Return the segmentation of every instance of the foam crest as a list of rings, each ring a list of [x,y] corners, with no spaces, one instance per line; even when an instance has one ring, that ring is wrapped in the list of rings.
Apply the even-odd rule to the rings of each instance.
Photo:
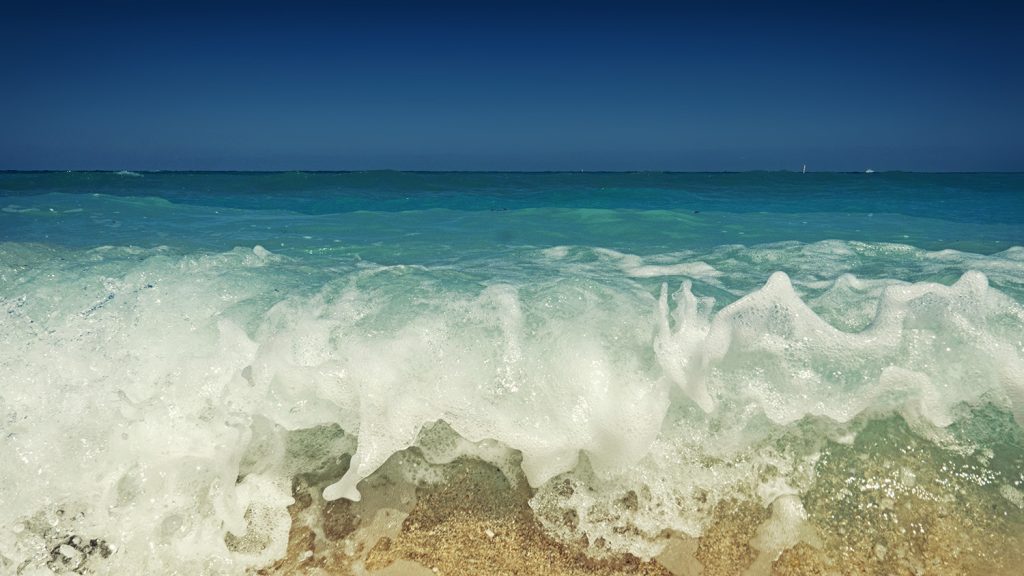
[[[953,406],[993,394],[1009,405],[1008,396],[1018,394],[1022,362],[1019,345],[1011,334],[1024,330],[1021,305],[990,288],[984,275],[971,271],[951,286],[929,283],[886,286],[882,291],[872,323],[857,332],[847,332],[830,325],[798,296],[786,273],[773,273],[763,288],[721,309],[709,322],[710,301],[699,302],[686,282],[677,297],[679,304],[673,316],[677,329],[669,331],[665,288],[661,300],[662,327],[658,339],[659,358],[670,378],[707,412],[720,403],[734,407],[753,401],[777,424],[787,424],[809,415],[824,416],[843,423],[865,411],[895,409],[917,414],[938,426],[949,425]],[[835,285],[856,285],[853,278],[843,277]]]

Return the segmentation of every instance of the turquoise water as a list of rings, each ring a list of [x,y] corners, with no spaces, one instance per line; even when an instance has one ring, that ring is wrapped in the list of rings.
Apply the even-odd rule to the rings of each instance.
[[[354,173],[148,173],[137,175],[106,173],[0,173],[4,204],[4,240],[53,242],[78,247],[114,245],[220,250],[256,243],[292,255],[337,255],[339,259],[368,251],[389,263],[433,263],[515,247],[568,245],[597,246],[645,255],[685,249],[706,249],[728,244],[759,244],[784,241],[812,242],[831,239],[903,243],[930,250],[950,248],[990,254],[1022,243],[1024,175],[1016,174],[804,174],[782,173],[691,174],[552,173],[530,174],[358,172]],[[388,249],[374,249],[380,243],[389,243]]]
[[[579,520],[570,530],[645,558],[658,555],[662,530],[700,536],[711,508],[684,503],[753,495],[767,507],[778,499],[816,495],[813,470],[826,448],[813,442],[780,452],[765,445],[820,421],[813,434],[847,446],[863,427],[898,417],[917,435],[952,455],[995,449],[991,436],[950,433],[986,417],[1009,421],[1009,453],[983,478],[1003,512],[1018,514],[1024,503],[1024,471],[1016,435],[1024,418],[1024,174],[305,173],[0,173],[0,457],[9,464],[0,471],[0,567],[52,565],[61,540],[74,532],[110,544],[105,556],[67,549],[59,564],[110,570],[238,572],[266,564],[285,552],[291,477],[332,451],[352,455],[352,466],[323,492],[326,498],[360,498],[359,482],[414,444],[442,461],[467,453],[508,467],[514,453],[534,490],[537,511],[572,509]],[[284,448],[288,433],[340,425],[346,439],[300,456]],[[626,531],[600,507],[638,486],[645,487]],[[231,549],[223,535],[264,530],[266,545],[256,551]],[[429,446],[420,433],[441,419],[457,434],[452,447]],[[594,487],[596,497],[560,497],[550,486],[565,476]],[[769,482],[758,474],[768,466],[777,472]],[[565,527],[546,527],[572,541]]]

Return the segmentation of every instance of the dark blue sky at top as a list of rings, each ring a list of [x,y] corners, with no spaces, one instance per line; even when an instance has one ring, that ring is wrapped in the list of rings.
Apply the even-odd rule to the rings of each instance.
[[[819,3],[467,2],[216,2],[105,1],[67,3],[19,0],[0,7],[0,169],[155,169],[700,170],[799,169],[805,162],[811,170],[1024,170],[1024,10],[1013,3]]]

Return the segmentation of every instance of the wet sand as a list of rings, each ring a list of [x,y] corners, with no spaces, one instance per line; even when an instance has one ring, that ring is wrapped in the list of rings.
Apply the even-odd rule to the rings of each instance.
[[[971,457],[949,455],[919,441],[899,425],[882,435],[863,434],[852,446],[832,445],[818,465],[818,480],[802,500],[808,516],[806,537],[780,551],[763,544],[773,510],[752,499],[739,498],[718,502],[705,532],[698,538],[664,532],[665,551],[646,562],[630,555],[610,554],[597,560],[584,554],[588,541],[559,541],[546,532],[528,504],[532,491],[521,477],[511,482],[494,465],[463,458],[439,468],[444,481],[419,485],[393,480],[399,467],[429,466],[410,448],[362,484],[363,501],[323,501],[319,494],[334,476],[328,474],[299,476],[294,485],[295,504],[290,507],[292,524],[287,557],[258,572],[264,575],[300,574],[377,575],[489,574],[494,575],[615,575],[718,576],[748,574],[799,575],[938,574],[1016,575],[1024,560],[1024,513],[979,478]]]

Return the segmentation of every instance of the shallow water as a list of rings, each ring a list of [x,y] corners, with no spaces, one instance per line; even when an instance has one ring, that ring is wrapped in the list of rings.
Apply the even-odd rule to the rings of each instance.
[[[256,570],[414,570],[413,566],[470,572],[451,558],[511,557],[510,573],[613,573],[640,569],[692,573],[1011,573],[1024,528],[1024,174],[418,174],[382,172],[334,174],[0,173],[0,454],[0,569],[16,573],[243,573]],[[516,545],[551,551],[539,565],[515,554]],[[472,502],[508,502],[500,511]],[[497,545],[502,525],[511,544]]]

